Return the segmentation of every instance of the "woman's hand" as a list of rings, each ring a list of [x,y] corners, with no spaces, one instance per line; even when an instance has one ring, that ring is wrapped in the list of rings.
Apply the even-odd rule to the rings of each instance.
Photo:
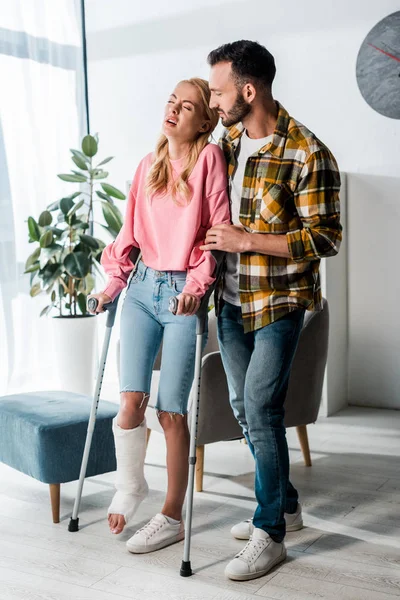
[[[94,298],[98,300],[98,305],[95,311],[88,311],[92,314],[100,313],[105,312],[103,306],[105,304],[111,303],[112,299],[106,294],[102,293],[97,293],[99,294],[92,294],[88,296],[88,301],[90,298]]]
[[[181,315],[190,316],[196,313],[200,306],[200,300],[198,297],[191,294],[186,294],[182,293],[177,296],[178,302],[178,306],[176,314]]]

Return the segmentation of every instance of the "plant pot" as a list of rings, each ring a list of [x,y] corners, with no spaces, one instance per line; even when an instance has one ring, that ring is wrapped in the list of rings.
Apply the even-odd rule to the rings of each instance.
[[[97,321],[95,316],[90,315],[86,316],[66,317],[52,317],[54,349],[54,361],[58,374],[60,388],[64,390],[89,395],[93,395],[96,363]]]

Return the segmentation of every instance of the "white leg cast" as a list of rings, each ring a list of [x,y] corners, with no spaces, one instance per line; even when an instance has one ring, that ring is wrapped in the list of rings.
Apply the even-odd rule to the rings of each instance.
[[[144,476],[144,465],[146,450],[147,432],[146,419],[137,427],[133,429],[122,429],[117,423],[117,416],[113,421],[113,430],[115,442],[117,465],[115,481],[116,492],[108,509],[108,514],[114,514],[123,515],[127,525],[141,503],[148,494],[148,486]]]

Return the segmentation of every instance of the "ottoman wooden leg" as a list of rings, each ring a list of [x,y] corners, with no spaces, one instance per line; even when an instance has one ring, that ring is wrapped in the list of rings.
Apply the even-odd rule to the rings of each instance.
[[[300,445],[304,460],[305,466],[310,467],[312,466],[312,464],[309,446],[307,428],[306,424],[301,426],[297,426],[296,428]]]
[[[49,484],[51,504],[53,523],[60,523],[60,484]]]

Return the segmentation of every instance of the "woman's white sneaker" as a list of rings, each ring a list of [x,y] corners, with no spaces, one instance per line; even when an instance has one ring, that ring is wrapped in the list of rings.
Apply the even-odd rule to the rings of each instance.
[[[303,524],[301,504],[299,502],[295,513],[291,514],[285,512],[284,516],[286,523],[286,532],[292,532],[297,531],[303,528]],[[236,539],[245,540],[249,539],[253,533],[254,527],[252,519],[248,519],[239,523],[231,528],[231,533]]]
[[[263,529],[254,528],[251,538],[246,545],[225,568],[225,574],[229,579],[243,581],[257,578],[267,574],[274,566],[285,560],[286,556],[286,549],[283,542],[277,544]]]
[[[165,515],[158,513],[142,528],[137,531],[126,543],[127,549],[132,553],[147,553],[155,551],[175,543],[185,538],[184,525],[183,520],[176,524],[171,523]]]

